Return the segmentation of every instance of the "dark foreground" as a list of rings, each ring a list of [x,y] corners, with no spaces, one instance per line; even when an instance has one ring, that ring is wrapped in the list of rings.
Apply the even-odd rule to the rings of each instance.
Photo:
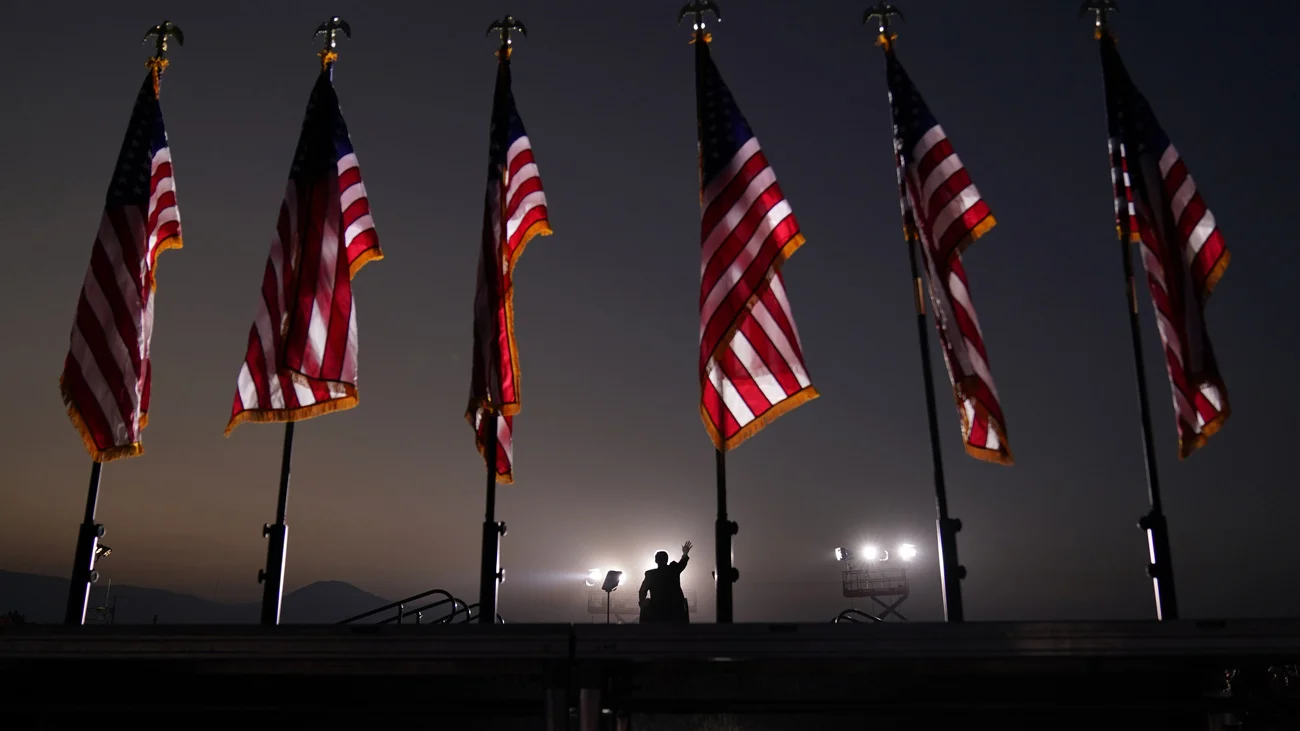
[[[277,628],[152,626],[16,627],[0,629],[0,728],[70,728],[81,722],[136,728],[323,724],[342,729],[415,722],[428,726],[451,720],[458,728],[613,729],[624,713],[640,729],[892,728],[1214,728],[1230,713],[1248,729],[1300,728],[1296,680],[1279,669],[1300,661],[1300,620],[1281,621],[1052,623],[696,625],[678,628],[628,625],[286,626]],[[743,720],[686,721],[681,714],[746,714]],[[1225,695],[1224,671],[1239,671]]]

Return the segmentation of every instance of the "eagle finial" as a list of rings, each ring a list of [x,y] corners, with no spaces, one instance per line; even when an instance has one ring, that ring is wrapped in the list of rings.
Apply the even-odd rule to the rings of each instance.
[[[876,42],[888,51],[891,47],[897,35],[891,32],[891,17],[897,17],[904,20],[903,12],[889,2],[883,0],[864,11],[863,24],[869,24],[874,18],[877,22],[878,33]]]
[[[169,37],[175,39],[179,45],[184,46],[184,37],[181,28],[167,19],[161,23],[154,26],[147,31],[143,42],[148,42],[152,36],[155,40],[155,59],[165,59],[168,48]]]
[[[495,31],[500,35],[500,46],[497,54],[506,58],[510,56],[512,49],[511,32],[516,31],[527,38],[527,31],[525,25],[512,15],[508,14],[501,19],[492,22],[487,31],[488,36]]]
[[[688,15],[694,15],[693,23],[694,39],[701,39],[707,44],[711,39],[710,34],[706,33],[704,17],[706,12],[711,12],[720,23],[722,20],[719,6],[712,0],[693,0],[693,2],[684,5],[679,12],[678,24]]]
[[[340,30],[350,40],[351,33],[349,24],[339,16],[333,16],[328,20],[321,23],[314,32],[313,37],[324,34],[325,38],[324,46],[318,54],[321,58],[323,70],[328,69],[337,58],[336,45],[337,35]]]
[[[1091,10],[1096,13],[1095,38],[1099,39],[1110,32],[1108,13],[1120,11],[1114,0],[1085,0],[1081,7],[1080,12],[1081,17]]]

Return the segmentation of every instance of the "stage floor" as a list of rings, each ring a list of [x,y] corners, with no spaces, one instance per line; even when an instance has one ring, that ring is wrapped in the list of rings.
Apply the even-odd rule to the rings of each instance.
[[[583,702],[637,715],[702,713],[837,714],[889,723],[965,723],[987,720],[1068,729],[1124,719],[1204,726],[1209,713],[1293,714],[1295,689],[1269,688],[1268,668],[1300,663],[1300,620],[1238,621],[1120,622],[807,624],[694,625],[682,627],[624,625],[218,626],[22,626],[0,629],[0,713],[57,718],[70,715],[167,717],[203,709],[204,718],[230,723],[253,714],[264,720],[324,718],[429,718],[430,709],[453,717],[542,719]],[[1230,698],[1219,692],[1225,671],[1240,670]]]

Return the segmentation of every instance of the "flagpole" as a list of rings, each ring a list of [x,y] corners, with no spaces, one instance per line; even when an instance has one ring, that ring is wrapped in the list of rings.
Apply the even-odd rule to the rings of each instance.
[[[286,520],[295,423],[291,421],[285,424],[282,458],[276,513],[276,523],[263,525],[263,535],[269,538],[266,567],[258,572],[258,581],[264,585],[261,609],[261,624],[268,626],[278,626],[281,612],[285,565],[287,552],[287,528]]]
[[[961,521],[950,517],[947,498],[936,402],[934,392],[923,284],[918,268],[917,256],[920,244],[919,239],[908,232],[905,237],[908,247],[915,302],[917,328],[927,413],[936,505],[940,574],[946,622],[964,622],[964,609],[960,581],[965,578],[966,570],[958,561],[956,534],[961,528]]]
[[[964,622],[964,607],[960,582],[965,578],[966,570],[959,562],[956,535],[961,530],[961,521],[950,516],[948,504],[930,352],[924,288],[918,262],[920,239],[910,221],[904,220],[904,240],[907,245],[913,289],[920,358],[927,413],[936,505],[940,576],[946,621],[954,623]],[[878,22],[878,44],[889,54],[894,36],[891,31],[891,16],[902,17],[902,13],[888,2],[879,2],[865,12],[863,22],[868,24],[874,17]],[[906,200],[905,180],[900,166],[899,175],[900,198]]]
[[[1128,213],[1121,210],[1117,216],[1120,248],[1125,283],[1131,346],[1133,357],[1142,432],[1145,469],[1150,511],[1139,520],[1138,525],[1147,535],[1150,562],[1146,570],[1152,580],[1157,620],[1178,620],[1178,609],[1167,519],[1164,515],[1155,450],[1140,326],[1136,279],[1132,260],[1130,223]],[[1100,41],[1109,33],[1108,12],[1119,10],[1112,0],[1090,0],[1083,5],[1083,11],[1092,10],[1096,11],[1096,37]]]
[[[258,582],[264,584],[260,616],[261,624],[267,626],[279,625],[282,605],[285,563],[287,558],[287,539],[288,527],[286,521],[290,482],[295,422],[287,421],[285,425],[275,524],[263,524],[263,535],[268,538],[266,566],[258,571]],[[340,30],[350,39],[350,25],[336,15],[318,26],[312,36],[325,35],[324,45],[317,55],[321,58],[322,71],[329,73],[332,81],[333,65],[337,58],[337,35]]]
[[[104,534],[104,526],[95,523],[103,463],[93,459],[86,504],[77,542],[64,621],[65,625],[84,625],[90,587],[98,578],[94,569],[95,557],[98,541]],[[169,39],[173,38],[183,46],[183,33],[180,27],[167,20],[147,30],[144,41],[154,38],[156,53],[146,62],[154,75],[154,90],[157,95],[160,76],[168,64],[166,57]]]
[[[95,523],[95,519],[101,478],[102,462],[92,461],[86,505],[75,551],[74,563],[64,621],[64,625],[83,625],[91,583],[97,578],[93,569],[95,553],[99,538],[104,535],[104,526]]]
[[[739,572],[732,564],[733,558],[732,537],[738,533],[738,523],[728,520],[727,507],[727,488],[725,451],[716,448],[716,473],[717,517],[715,523],[715,545],[716,549],[715,572],[716,594],[716,623],[732,623],[734,619],[734,584],[738,580]]]
[[[714,573],[716,600],[715,622],[728,624],[734,622],[734,585],[738,578],[738,570],[732,565],[733,557],[732,537],[738,533],[738,524],[728,519],[727,504],[726,454],[724,449],[715,446],[715,464],[717,511],[715,523],[715,569]],[[699,115],[703,107],[703,75],[705,47],[710,40],[705,28],[704,14],[711,11],[721,23],[720,10],[715,2],[708,0],[696,0],[681,8],[678,23],[689,14],[693,16],[693,43],[695,47],[695,79],[697,110],[697,129],[699,144],[702,145],[703,129]]]
[[[485,517],[482,528],[482,540],[480,572],[479,610],[478,623],[495,625],[498,613],[499,587],[505,576],[500,566],[500,538],[506,534],[506,524],[495,519],[499,442],[499,410],[494,406],[482,415],[485,438],[483,450],[486,467]],[[511,33],[517,31],[527,36],[525,25],[512,15],[508,14],[501,19],[491,23],[487,31],[489,35],[494,31],[499,34],[500,43],[496,53],[499,64],[508,64],[512,49]],[[493,134],[507,134],[506,128],[497,129],[495,115],[499,113],[501,98],[493,98]],[[494,352],[499,348],[497,326],[494,318],[492,348]],[[483,276],[487,276],[489,261],[485,252]],[[500,353],[493,360],[493,367],[500,367]],[[501,211],[505,210],[506,202],[503,197],[500,201]],[[500,280],[488,279],[489,283]]]
[[[505,524],[495,520],[497,476],[499,413],[493,411],[483,417],[485,432],[484,455],[487,466],[485,514],[483,524],[478,623],[483,624],[494,624],[497,616],[499,584],[503,577],[500,567],[500,537],[505,534]]]

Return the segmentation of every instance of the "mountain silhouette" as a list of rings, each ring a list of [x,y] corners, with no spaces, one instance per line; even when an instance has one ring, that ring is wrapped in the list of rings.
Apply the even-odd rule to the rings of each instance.
[[[331,624],[390,603],[392,600],[382,598],[343,581],[318,581],[289,593],[283,598],[281,624]],[[370,618],[363,621],[376,621]]]
[[[100,583],[92,586],[87,622],[93,621],[94,608],[104,606],[106,598],[114,610],[114,622],[121,624],[147,624],[156,621],[161,624],[234,624],[257,623],[260,613],[260,603],[221,603],[186,594],[152,588]],[[319,581],[285,594],[282,605],[281,624],[331,624],[392,602],[345,582],[337,581]],[[0,614],[15,610],[34,623],[58,623],[62,622],[68,591],[68,578],[0,570]]]

